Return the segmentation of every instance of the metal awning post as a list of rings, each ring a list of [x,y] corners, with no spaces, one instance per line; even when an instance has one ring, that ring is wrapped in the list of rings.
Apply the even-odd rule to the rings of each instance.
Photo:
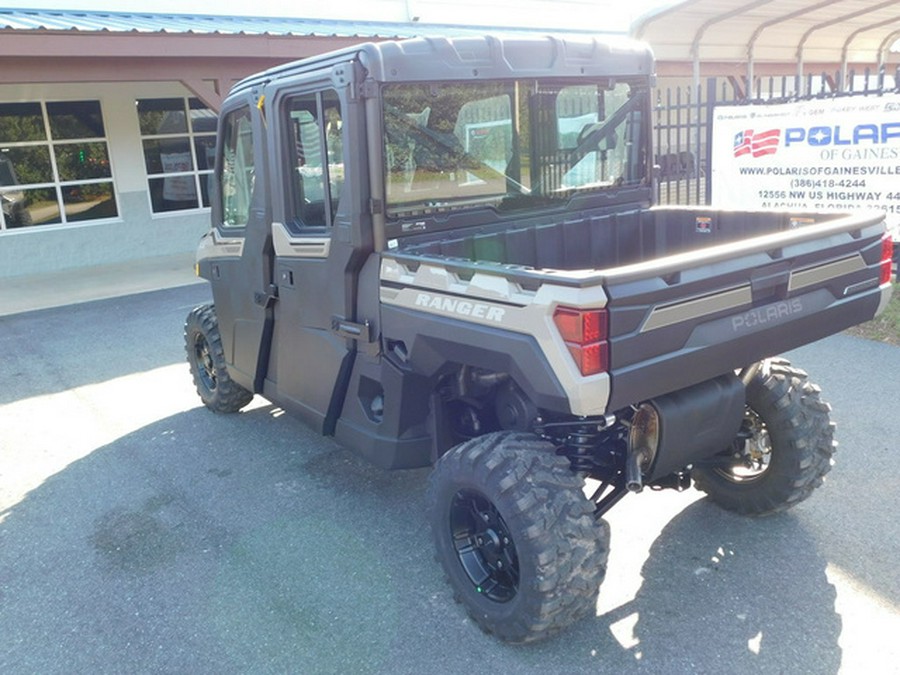
[[[693,89],[696,91],[700,85],[700,67],[699,48],[697,48],[691,51],[693,52],[692,56],[693,64],[692,62],[693,74]]]
[[[752,44],[748,46],[747,63],[747,86],[746,97],[749,98],[754,89],[754,56]]]

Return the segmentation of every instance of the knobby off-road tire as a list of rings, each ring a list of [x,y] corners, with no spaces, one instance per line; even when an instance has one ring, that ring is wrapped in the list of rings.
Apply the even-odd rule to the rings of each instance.
[[[553,445],[527,433],[494,433],[457,445],[437,461],[429,482],[427,494],[428,513],[437,554],[455,597],[483,630],[509,642],[527,642],[546,638],[595,610],[599,586],[604,578],[609,544],[609,526],[594,516],[594,505],[583,495],[583,479],[571,470],[568,460],[555,454]]]
[[[791,366],[785,359],[770,359],[763,362],[746,387],[747,409],[744,426],[753,432],[747,443],[734,446],[753,466],[713,467],[696,468],[692,473],[696,487],[707,493],[714,502],[726,509],[748,515],[767,515],[785,510],[808,498],[814,489],[822,484],[825,475],[831,468],[836,445],[833,439],[834,425],[829,418],[830,406],[820,399],[820,388],[809,382],[806,372]]]
[[[184,326],[185,347],[194,383],[198,393],[205,406],[216,413],[231,413],[236,412],[249,403],[253,397],[252,393],[232,380],[227,370],[221,338],[213,305],[207,304],[196,307],[190,312]]]

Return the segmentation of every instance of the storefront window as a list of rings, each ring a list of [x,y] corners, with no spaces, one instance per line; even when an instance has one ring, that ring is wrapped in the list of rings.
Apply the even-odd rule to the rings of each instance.
[[[0,231],[18,228],[113,218],[118,216],[108,148],[100,101],[87,101],[0,103]]]
[[[196,98],[167,98],[163,99],[141,99],[136,102],[152,209],[154,213],[188,210],[209,207],[207,183],[212,172],[217,118],[216,114]]]

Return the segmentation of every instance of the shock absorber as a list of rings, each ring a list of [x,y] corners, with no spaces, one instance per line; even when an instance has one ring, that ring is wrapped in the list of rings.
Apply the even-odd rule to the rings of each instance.
[[[560,445],[557,453],[566,456],[569,460],[573,471],[585,473],[592,477],[606,480],[616,472],[618,454],[624,447],[623,432],[615,424],[615,417],[609,416],[598,420],[580,420],[576,422],[552,422],[543,424],[537,429],[538,433]]]
[[[628,426],[618,423],[615,417],[609,416],[601,420],[555,423],[545,424],[538,432],[558,444],[557,453],[568,458],[573,471],[580,472],[587,478],[597,482],[596,488],[589,499],[596,504],[595,516],[599,518],[629,492],[625,486],[624,468],[627,445]]]

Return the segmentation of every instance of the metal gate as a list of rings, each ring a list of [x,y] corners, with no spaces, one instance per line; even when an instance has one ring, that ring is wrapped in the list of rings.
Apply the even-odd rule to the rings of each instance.
[[[653,120],[654,162],[657,166],[657,204],[709,204],[711,200],[711,157],[713,112],[716,106],[748,104],[762,105],[793,101],[858,96],[875,96],[887,93],[900,93],[900,66],[891,77],[882,69],[874,74],[868,70],[858,76],[852,71],[844,78],[840,73],[819,75],[774,77],[756,80],[754,90],[748,92],[746,79],[709,77],[705,83],[697,86],[657,88]],[[835,83],[845,82],[843,88]]]

